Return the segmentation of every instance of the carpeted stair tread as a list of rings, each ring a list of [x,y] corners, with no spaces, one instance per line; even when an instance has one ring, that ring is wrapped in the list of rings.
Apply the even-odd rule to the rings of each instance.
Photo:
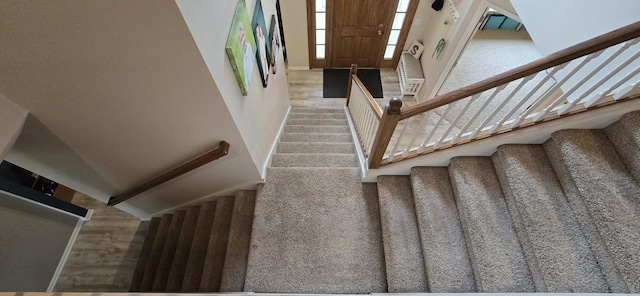
[[[312,125],[286,125],[284,128],[283,133],[350,133],[349,127],[346,125],[338,125],[334,126],[328,125],[320,125],[316,126]]]
[[[379,214],[375,192],[375,185],[361,183],[359,169],[315,168],[269,168],[262,193],[257,196],[245,287],[245,291],[260,293],[267,292],[290,293],[382,293],[387,291]]]
[[[285,154],[277,153],[272,155],[272,167],[358,167],[359,165],[357,156],[353,154],[325,154],[283,153]]]
[[[344,109],[340,108],[334,108],[336,109],[330,108],[308,108],[292,107],[290,113],[343,113],[344,115]]]
[[[380,211],[388,287],[388,292],[393,293],[428,292],[427,278],[422,253],[414,204],[409,176],[378,176],[377,184],[380,207]]]
[[[472,292],[476,291],[475,281],[462,229],[448,172],[446,167],[413,167],[411,171],[411,182],[416,213],[427,277],[430,292],[437,293],[453,293]]]
[[[144,274],[151,252],[158,229],[160,224],[161,218],[157,217],[151,218],[141,250],[140,255],[136,264],[130,287],[130,292],[141,292],[140,288]]]
[[[488,157],[456,157],[451,160],[449,171],[451,180],[472,266],[474,271],[478,292],[534,292],[535,290],[531,275],[507,208],[501,188],[491,161]]]
[[[207,252],[212,226],[216,211],[216,201],[210,201],[202,204],[200,210],[194,234],[194,238],[191,247],[186,267],[181,292],[198,292],[200,285],[200,281],[202,277],[203,267]]]
[[[541,145],[502,145],[492,157],[519,238],[525,252],[538,292],[579,292],[602,293],[608,292],[608,287],[589,245],[572,213],[561,186]]]
[[[640,183],[640,111],[624,114],[621,119],[604,129],[605,132],[623,161],[638,183]]]
[[[234,196],[225,196],[216,198],[216,213],[212,224],[211,233],[206,256],[203,267],[202,277],[199,290],[202,292],[219,292],[220,286],[225,259],[231,221],[233,210],[234,200]]]
[[[200,206],[192,206],[186,209],[186,212],[175,253],[167,282],[165,291],[176,292],[181,290],[190,250],[192,244],[200,210]]]
[[[640,198],[640,187],[624,164],[622,160],[602,130],[563,130],[552,134],[552,144],[545,145],[546,149],[555,150],[561,161],[557,163],[552,161],[554,167],[559,173],[566,172],[571,178],[564,178],[562,184],[565,190],[573,194],[577,194],[584,204],[593,223],[615,263],[629,291],[633,293],[640,293],[640,231]],[[575,211],[584,211],[578,206]],[[616,290],[621,290],[625,287],[616,287]],[[583,227],[589,228],[589,222]],[[555,168],[562,165],[565,168]]]
[[[174,211],[169,229],[168,229],[166,241],[164,247],[157,270],[153,286],[152,291],[165,291],[170,271],[172,269],[172,265],[183,224],[186,212],[185,210]]]
[[[552,139],[549,139],[543,144],[546,154],[550,161],[559,180],[573,213],[581,228],[600,267],[610,289],[614,293],[628,293],[628,288],[626,282],[617,267],[613,257],[599,232],[598,228],[592,218],[588,208],[571,176],[567,166],[563,164],[563,157]]]
[[[147,292],[152,290],[155,278],[162,254],[173,215],[171,214],[164,214],[161,219],[151,252],[149,258],[140,287],[140,292]]]
[[[346,119],[346,115],[343,113],[293,113],[289,115],[289,119]]]
[[[287,125],[314,125],[312,126],[325,125],[334,126],[347,125],[348,123],[346,119],[310,119],[304,118],[306,119],[288,119],[287,121]]]
[[[316,153],[339,154],[354,154],[356,150],[353,143],[342,143],[338,142],[334,143],[310,142],[280,142],[277,146],[277,153]]]
[[[255,206],[256,191],[243,190],[236,193],[235,198],[231,222],[229,230],[229,237],[220,287],[220,292],[243,292],[251,237],[251,233],[253,221],[253,214]]]
[[[318,133],[285,133],[281,135],[280,142],[334,142],[340,142],[344,143],[346,142],[350,143],[353,141],[351,135],[352,134],[340,134]]]

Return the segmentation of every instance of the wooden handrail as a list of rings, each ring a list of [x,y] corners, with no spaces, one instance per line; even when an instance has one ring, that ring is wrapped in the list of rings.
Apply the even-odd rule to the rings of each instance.
[[[220,141],[219,147],[186,163],[136,187],[122,194],[111,197],[108,203],[109,207],[127,200],[148,190],[195,169],[201,166],[218,159],[228,154],[230,145],[225,141]]]
[[[367,99],[369,107],[372,109],[379,120],[383,117],[383,112],[371,94],[364,85],[364,83],[356,76],[358,75],[352,75],[351,77],[352,79],[363,92],[365,96]]]
[[[346,106],[349,106],[351,92],[352,86],[352,78],[355,74],[357,77],[357,64],[352,64],[351,66],[349,78],[347,91],[346,98]]]
[[[531,75],[552,67],[557,66],[586,55],[597,52],[612,46],[635,38],[640,37],[640,22],[636,22],[632,24],[580,43],[534,61],[495,76],[456,90],[437,96],[432,99],[407,108],[401,111],[400,121],[416,115],[439,107],[474,95],[521,78]]]

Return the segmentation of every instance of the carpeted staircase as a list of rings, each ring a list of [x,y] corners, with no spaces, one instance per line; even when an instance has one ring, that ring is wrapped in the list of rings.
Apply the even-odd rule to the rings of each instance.
[[[152,220],[131,287],[132,291],[233,291],[293,293],[456,292],[640,292],[640,111],[630,113],[603,130],[566,130],[557,132],[543,145],[502,145],[492,157],[455,157],[448,167],[413,167],[410,176],[380,176],[377,183],[361,183],[356,154],[343,109],[293,108],[281,137],[264,185],[259,192],[241,191],[234,197],[226,197]]]

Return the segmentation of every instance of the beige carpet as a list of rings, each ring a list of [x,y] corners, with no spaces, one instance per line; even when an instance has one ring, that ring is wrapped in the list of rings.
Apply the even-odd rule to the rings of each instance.
[[[466,49],[440,90],[438,94],[443,94],[496,75],[535,60],[542,56],[527,33],[522,31],[489,30],[491,31],[478,31],[468,45]],[[508,96],[517,86],[520,80],[510,84],[489,103],[487,107],[470,126],[470,130],[480,125]],[[522,100],[536,85],[544,77],[540,74],[522,88],[515,96],[495,117],[502,118]],[[492,91],[487,91],[472,103],[467,112],[461,116],[456,126],[460,128],[464,127],[474,115],[472,112],[480,109],[481,107],[491,95]],[[446,117],[452,123],[471,99],[467,98],[457,103]],[[529,99],[517,110],[524,110],[549,87],[552,83],[548,82]],[[443,106],[438,110],[437,114],[443,114],[446,107]]]

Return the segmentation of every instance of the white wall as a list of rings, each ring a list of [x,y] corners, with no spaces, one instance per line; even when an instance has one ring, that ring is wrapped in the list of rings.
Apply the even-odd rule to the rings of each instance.
[[[614,0],[605,2],[596,0],[539,0],[535,1],[525,0],[510,0],[517,11],[532,38],[543,55],[547,55],[570,46],[640,20],[640,1],[634,0]]]
[[[55,211],[34,203],[23,200],[0,190],[0,216],[3,220],[0,224],[0,256],[2,260],[0,266],[0,291],[46,291],[56,270],[78,221],[75,217]]]
[[[524,0],[511,0],[537,47],[543,55],[547,55],[632,23],[640,21],[640,1],[634,0],[617,0],[604,2],[595,0],[565,0],[561,1],[547,0],[530,1]],[[626,69],[640,67],[640,61],[637,60],[621,71],[602,87],[595,91],[598,92],[614,83],[630,71]],[[599,61],[603,61],[611,55],[611,50],[604,53],[583,68],[584,72],[578,73],[588,73],[597,67]],[[576,74],[575,78],[568,81],[563,88],[564,92],[568,90],[587,74]],[[591,78],[586,84],[575,92],[576,95],[581,93],[592,85],[594,81],[604,76],[603,74]],[[561,79],[578,64],[574,63],[566,67],[560,74],[555,76],[557,80]],[[626,58],[637,52],[640,48],[637,44],[625,54],[621,55],[621,58]],[[622,63],[618,61],[609,64],[605,69],[611,69]],[[636,75],[632,82],[638,81],[640,75]]]
[[[416,10],[416,14],[415,15],[406,40],[403,50],[408,50],[413,40],[417,40],[423,43],[423,38],[428,28],[426,25],[432,17],[436,13],[431,7],[431,2],[427,1],[420,1]]]
[[[38,120],[33,115],[29,115],[26,120],[21,134],[7,154],[5,160],[30,171],[46,177],[56,182],[67,186],[94,198],[101,198],[106,202],[111,192],[115,191],[113,187],[82,159]]]
[[[4,95],[0,94],[0,161],[4,159],[6,154],[13,145],[20,134],[27,116],[28,112],[8,99]]]
[[[426,26],[428,29],[423,37],[425,48],[421,58],[422,67],[425,75],[425,82],[418,98],[419,102],[429,99],[433,97],[444,80],[444,78],[461,52],[463,46],[466,41],[463,37],[471,23],[477,23],[476,11],[483,1],[462,0],[454,1],[460,17],[456,23],[452,22],[451,14],[446,6],[432,17]],[[443,51],[438,58],[432,56],[437,45],[440,39],[445,39],[446,44]]]
[[[290,105],[284,63],[281,50],[278,59],[278,69],[277,74],[269,76],[268,87],[263,89],[257,65],[255,62],[249,90],[248,96],[242,96],[233,71],[225,50],[225,46],[232,20],[238,1],[182,0],[176,0],[177,4],[228,109],[244,141],[257,168],[261,171],[268,162],[272,148],[276,140]],[[267,23],[276,12],[276,0],[261,0]],[[246,1],[250,18],[253,15],[255,0]]]
[[[309,57],[308,34],[306,1],[296,0],[280,0],[283,25],[287,49],[287,59],[289,69],[296,70],[302,70],[309,69]]]

